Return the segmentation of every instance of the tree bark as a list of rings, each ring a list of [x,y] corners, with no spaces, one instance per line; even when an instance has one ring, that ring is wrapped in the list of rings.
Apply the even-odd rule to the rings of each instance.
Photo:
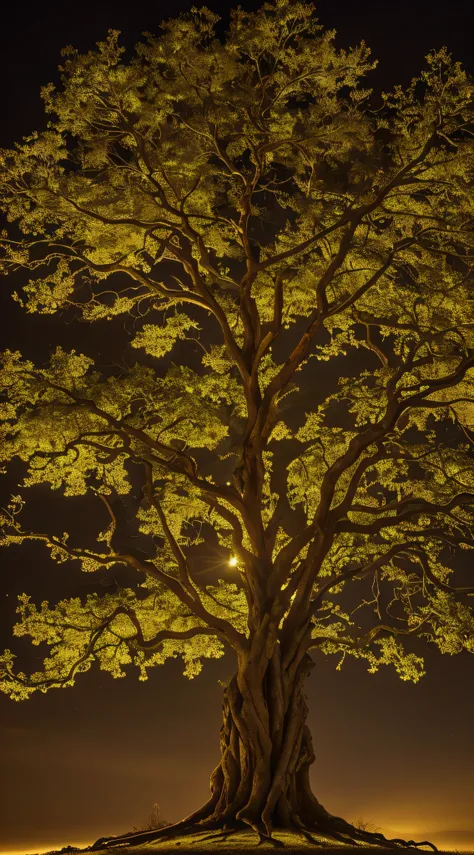
[[[220,735],[221,760],[211,776],[211,798],[208,803],[209,817],[220,826],[229,826],[236,822],[247,824],[264,836],[270,836],[274,828],[294,829],[299,828],[313,829],[322,828],[329,815],[312,794],[309,781],[309,768],[314,759],[311,735],[306,722],[308,709],[303,689],[305,680],[315,664],[307,653],[293,669],[282,669],[279,644],[270,659],[263,663],[249,659],[239,663],[238,671],[225,690],[223,702],[223,722]]]

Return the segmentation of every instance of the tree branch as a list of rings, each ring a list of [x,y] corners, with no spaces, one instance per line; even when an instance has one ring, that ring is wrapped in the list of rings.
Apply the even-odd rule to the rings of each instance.
[[[375,534],[387,527],[392,527],[406,521],[410,521],[412,517],[421,513],[447,513],[455,507],[474,504],[474,493],[461,493],[451,498],[445,505],[429,502],[426,500],[422,500],[418,503],[416,499],[411,500],[407,498],[401,502],[396,504],[403,508],[412,503],[417,505],[410,510],[403,511],[395,516],[376,520],[372,523],[367,525],[342,520],[336,523],[335,532],[356,532],[366,534]],[[374,513],[378,513],[377,509],[373,509]],[[379,511],[383,512],[384,508]]]

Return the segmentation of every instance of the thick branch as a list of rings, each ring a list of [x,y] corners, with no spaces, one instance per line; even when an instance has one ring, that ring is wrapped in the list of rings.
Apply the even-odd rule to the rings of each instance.
[[[131,641],[134,644],[141,650],[153,651],[157,649],[165,640],[172,639],[177,641],[190,639],[200,635],[214,636],[227,643],[226,635],[219,629],[207,626],[193,627],[183,631],[165,630],[161,630],[156,634],[154,638],[147,640],[144,639],[141,629],[137,629],[137,633]]]
[[[396,515],[379,519],[367,525],[344,520],[339,521],[336,525],[335,532],[347,531],[368,534],[375,534],[387,527],[392,527],[406,521],[410,521],[415,516],[421,513],[437,514],[438,513],[444,514],[459,506],[470,505],[474,504],[474,493],[462,493],[452,497],[450,501],[445,504],[438,504],[424,500],[417,501],[407,499],[402,502],[398,503],[399,507],[406,507],[413,503],[414,507],[410,509],[403,510]],[[378,510],[372,509],[376,514]],[[382,511],[386,509],[379,509]]]

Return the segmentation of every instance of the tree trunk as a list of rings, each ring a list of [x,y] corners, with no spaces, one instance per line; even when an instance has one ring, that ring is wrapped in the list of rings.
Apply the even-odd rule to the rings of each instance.
[[[306,723],[308,709],[304,692],[304,683],[314,664],[309,654],[296,655],[291,662],[282,663],[280,643],[276,643],[270,657],[265,654],[259,639],[238,660],[238,670],[224,691],[223,706],[223,722],[220,733],[221,758],[210,778],[210,799],[197,811],[174,825],[158,830],[133,833],[116,838],[101,838],[91,848],[105,848],[120,844],[132,845],[205,831],[217,831],[222,838],[236,830],[251,826],[259,835],[261,840],[270,838],[274,829],[296,830],[315,843],[310,832],[323,833],[334,839],[348,843],[360,840],[390,847],[427,845],[436,850],[435,846],[427,841],[388,840],[381,834],[358,829],[343,819],[329,814],[312,793],[309,780],[309,769],[315,758],[309,729]]]
[[[314,664],[307,653],[294,670],[282,668],[278,644],[270,660],[264,663],[247,660],[239,663],[239,668],[224,692],[223,709],[223,721],[220,737],[221,759],[211,777],[211,797],[206,806],[206,815],[220,826],[231,825],[240,822],[246,823],[262,835],[269,836],[274,828],[322,829],[330,816],[312,794],[309,782],[309,768],[314,759],[311,735],[306,722],[308,709],[303,691],[304,682]]]

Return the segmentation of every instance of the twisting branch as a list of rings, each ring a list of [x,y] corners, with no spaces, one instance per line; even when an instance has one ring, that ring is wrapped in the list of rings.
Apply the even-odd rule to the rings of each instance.
[[[474,505],[474,493],[462,493],[453,497],[445,504],[438,504],[424,500],[419,501],[406,499],[404,502],[397,503],[402,510],[394,516],[390,516],[379,519],[367,525],[344,520],[337,522],[335,528],[336,532],[348,531],[369,534],[376,534],[384,528],[399,524],[405,521],[409,521],[415,516],[421,513],[432,514],[446,514],[454,508]],[[383,512],[385,508],[380,509],[372,509],[373,513]],[[409,508],[413,503],[413,508]]]
[[[421,628],[429,620],[431,616],[427,615],[419,621],[419,623],[409,629],[404,629],[386,624],[379,624],[370,629],[367,633],[357,638],[353,643],[356,648],[360,648],[368,646],[373,641],[376,636],[382,632],[386,632],[392,635],[399,636],[405,636],[416,635]]]
[[[97,647],[97,643],[101,637],[108,628],[115,617],[121,612],[121,608],[117,608],[97,627],[92,631],[89,642],[81,655],[73,662],[68,671],[63,677],[47,678],[33,681],[21,674],[16,674],[10,669],[6,667],[3,677],[7,677],[12,683],[17,683],[27,688],[35,689],[39,687],[48,688],[54,686],[61,686],[69,684],[73,679],[80,667],[90,659],[92,658]]]
[[[408,541],[402,543],[394,544],[389,550],[367,564],[357,566],[330,577],[325,583],[320,586],[311,600],[310,609],[310,614],[315,615],[320,608],[322,604],[325,594],[340,583],[355,577],[362,578],[367,575],[375,572],[390,561],[395,554],[408,550],[412,546],[418,546],[418,544],[412,544]]]
[[[43,375],[42,379],[47,386],[66,395],[79,406],[86,407],[97,416],[104,420],[114,428],[114,432],[123,437],[132,438],[159,454],[155,456],[155,462],[178,474],[185,475],[193,485],[215,498],[223,498],[239,510],[243,507],[239,494],[234,488],[224,485],[218,485],[202,478],[198,474],[195,460],[183,451],[169,446],[151,437],[143,430],[129,425],[126,421],[118,419],[98,406],[92,399],[82,397],[70,389],[52,381]],[[25,370],[22,374],[37,379],[37,375],[33,372]],[[182,461],[182,465],[177,465],[172,461],[177,457]],[[163,453],[168,454],[169,458],[162,458]]]
[[[109,539],[110,543],[116,532],[117,526],[117,520],[116,516],[108,499],[106,495],[96,490],[95,492],[101,500],[106,507],[108,512],[111,519],[111,525],[112,527],[111,536]]]
[[[447,593],[454,594],[461,597],[465,596],[474,595],[474,587],[454,587],[444,582],[437,578],[431,569],[428,557],[424,551],[418,549],[414,554],[413,559],[419,562],[422,567],[424,575],[435,587]]]
[[[192,591],[188,590],[180,580],[158,568],[151,560],[143,560],[127,552],[120,553],[111,551],[107,554],[92,552],[88,550],[72,547],[53,535],[41,533],[24,532],[18,523],[12,519],[10,524],[13,532],[8,535],[9,541],[21,543],[25,540],[42,541],[49,546],[63,551],[72,558],[91,560],[100,566],[105,566],[116,563],[125,563],[164,584],[194,615],[202,620],[209,626],[224,633],[229,642],[236,650],[240,650],[246,643],[245,636],[239,632],[226,620],[212,615],[204,606],[198,596],[196,589],[191,585]]]
[[[181,583],[185,589],[189,591],[190,595],[194,598],[196,597],[196,592],[190,578],[188,564],[187,560],[184,554],[171,531],[160,503],[154,492],[153,485],[153,475],[152,466],[149,462],[145,462],[145,479],[144,494],[150,506],[154,507],[157,512],[166,538],[170,546],[178,566]]]
[[[216,637],[228,644],[227,636],[219,629],[207,626],[193,627],[182,631],[166,630],[168,629],[161,630],[151,639],[147,640],[143,637],[142,628],[138,626],[136,635],[127,642],[132,646],[135,646],[141,650],[154,651],[159,648],[163,641],[171,639],[179,641],[193,638],[200,635],[204,635]]]
[[[428,388],[405,398],[401,397],[396,385],[405,370],[409,369],[414,352],[413,350],[409,359],[399,367],[391,378],[387,387],[388,401],[384,415],[376,422],[364,428],[350,441],[346,450],[331,466],[324,475],[322,480],[319,505],[312,521],[281,550],[276,560],[280,574],[284,574],[287,568],[300,552],[312,539],[316,532],[325,529],[327,538],[331,530],[335,533],[343,531],[374,533],[379,530],[375,527],[361,527],[354,523],[338,521],[339,508],[330,508],[337,484],[340,478],[361,456],[370,445],[375,444],[392,431],[398,420],[405,411],[419,406],[434,388],[448,388],[457,384],[474,364],[474,353],[460,363],[456,370],[446,377],[427,382]],[[402,522],[404,517],[397,516],[391,522]],[[446,511],[452,507],[444,506]]]

